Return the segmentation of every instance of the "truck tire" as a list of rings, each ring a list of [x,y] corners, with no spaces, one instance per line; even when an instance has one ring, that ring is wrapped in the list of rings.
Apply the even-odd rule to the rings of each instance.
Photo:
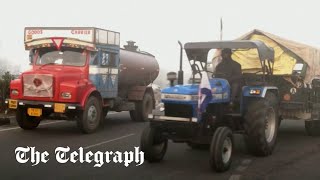
[[[209,158],[210,167],[214,170],[218,172],[222,172],[227,171],[230,167],[232,162],[233,144],[233,137],[231,129],[227,127],[218,127],[215,132],[212,139],[210,147],[210,160]]]
[[[314,120],[312,121],[305,121],[305,127],[306,131],[309,136],[320,136],[320,120]]]
[[[153,162],[160,162],[163,158],[166,152],[168,144],[168,139],[165,138],[160,135],[161,134],[157,132],[155,128],[148,126],[144,129],[144,130],[142,134],[141,139],[140,145],[141,149],[145,154],[145,158],[148,162],[152,163]]]
[[[147,92],[146,92],[143,98],[143,100],[135,103],[135,110],[130,111],[130,116],[133,121],[141,122],[145,122],[148,121],[148,114],[151,114],[154,106],[154,100],[151,93]]]
[[[249,150],[253,155],[260,156],[266,156],[271,155],[276,144],[276,140],[278,132],[279,123],[278,106],[278,101],[276,96],[272,93],[268,92],[264,98],[255,99],[251,101],[246,112],[245,117],[244,126],[246,134],[246,142]]]
[[[16,112],[16,119],[18,124],[22,129],[27,130],[31,130],[37,128],[40,123],[41,119],[40,117],[36,117],[30,116],[28,115],[27,110],[26,108],[18,108]]]
[[[80,112],[79,117],[77,121],[77,124],[79,128],[82,132],[86,134],[95,132],[98,128],[100,124],[101,120],[102,112],[102,106],[100,102],[99,98],[98,98],[94,96],[90,96],[87,102],[86,103],[84,110]]]

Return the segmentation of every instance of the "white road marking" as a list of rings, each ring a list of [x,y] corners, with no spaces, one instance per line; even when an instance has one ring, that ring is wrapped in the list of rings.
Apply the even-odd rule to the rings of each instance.
[[[252,161],[251,159],[244,159],[243,161],[242,159],[240,166],[239,165],[236,169],[236,172],[240,173],[244,171],[248,168]],[[230,176],[229,180],[240,180],[241,176],[240,174],[234,174]]]
[[[241,172],[247,169],[249,167],[247,166],[242,166],[244,165],[238,167],[237,166],[236,171]]]
[[[98,146],[109,143],[115,141],[129,137],[134,135],[136,134],[131,133],[133,134],[130,134],[123,136],[113,139],[105,141],[95,144],[84,147],[83,148],[83,149],[87,149]]]
[[[241,176],[242,175],[234,175],[230,176],[229,180],[240,180]]]
[[[117,114],[120,112],[111,112],[109,113],[108,114],[108,115]]]
[[[13,130],[22,129],[18,126],[16,127],[4,129],[0,129],[0,132],[3,132]],[[46,125],[59,123],[63,122],[67,122],[65,121],[57,121],[55,122],[51,122],[38,125],[41,126]]]
[[[253,161],[250,159],[244,159],[242,162],[243,165],[248,165]]]

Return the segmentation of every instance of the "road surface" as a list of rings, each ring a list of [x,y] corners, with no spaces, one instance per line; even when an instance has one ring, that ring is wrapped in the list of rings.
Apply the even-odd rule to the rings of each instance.
[[[306,136],[304,129],[303,122],[292,121],[284,122],[281,127],[278,141],[278,145],[273,155],[265,158],[260,158],[254,157],[247,153],[243,142],[241,136],[236,136],[236,151],[231,169],[230,171],[223,173],[216,173],[211,171],[208,162],[209,152],[206,150],[193,150],[185,144],[175,144],[170,142],[168,150],[163,162],[156,164],[150,164],[146,162],[140,166],[133,164],[126,168],[123,164],[114,164],[116,163],[104,164],[101,168],[93,167],[95,163],[71,163],[61,164],[56,161],[54,152],[57,147],[70,147],[72,151],[76,151],[79,147],[83,147],[86,151],[98,152],[113,151],[133,151],[134,147],[138,147],[140,143],[140,134],[147,123],[136,123],[131,121],[127,112],[110,114],[105,122],[103,127],[97,133],[86,135],[82,134],[76,126],[75,122],[61,121],[44,121],[35,131],[25,131],[15,126],[0,126],[0,144],[1,149],[0,158],[0,165],[1,179],[103,179],[133,179],[144,180],[193,179],[213,179],[218,180],[259,179],[320,179],[320,170],[319,166],[320,158],[320,138],[314,138]],[[34,166],[30,163],[20,164],[16,161],[15,150],[18,147],[28,147],[34,147],[41,152],[47,151],[50,154],[48,163]]]

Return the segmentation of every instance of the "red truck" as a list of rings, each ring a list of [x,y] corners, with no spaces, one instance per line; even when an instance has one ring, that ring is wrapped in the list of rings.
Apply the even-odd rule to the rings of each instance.
[[[146,121],[148,117],[155,105],[155,100],[152,88],[150,84],[155,80],[159,73],[159,66],[157,61],[154,56],[146,52],[138,51],[138,47],[130,40],[124,48],[120,48],[120,33],[102,29],[90,27],[27,27],[25,30],[25,49],[29,51],[30,61],[32,69],[22,73],[19,78],[12,81],[10,85],[10,99],[7,100],[8,108],[16,111],[16,120],[20,127],[24,129],[34,129],[38,126],[42,119],[49,117],[53,113],[61,117],[76,121],[79,128],[85,133],[92,133],[97,129],[106,116],[109,111],[129,111],[133,121]]]

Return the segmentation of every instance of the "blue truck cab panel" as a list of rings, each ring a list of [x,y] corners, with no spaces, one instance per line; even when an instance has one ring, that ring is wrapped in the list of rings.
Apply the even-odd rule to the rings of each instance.
[[[119,56],[120,48],[119,46],[109,45],[100,45],[98,46],[97,47],[98,51],[96,52],[92,52],[90,60],[89,73],[89,77],[91,81],[92,81],[103,98],[113,98],[117,97],[118,88],[119,66]]]

